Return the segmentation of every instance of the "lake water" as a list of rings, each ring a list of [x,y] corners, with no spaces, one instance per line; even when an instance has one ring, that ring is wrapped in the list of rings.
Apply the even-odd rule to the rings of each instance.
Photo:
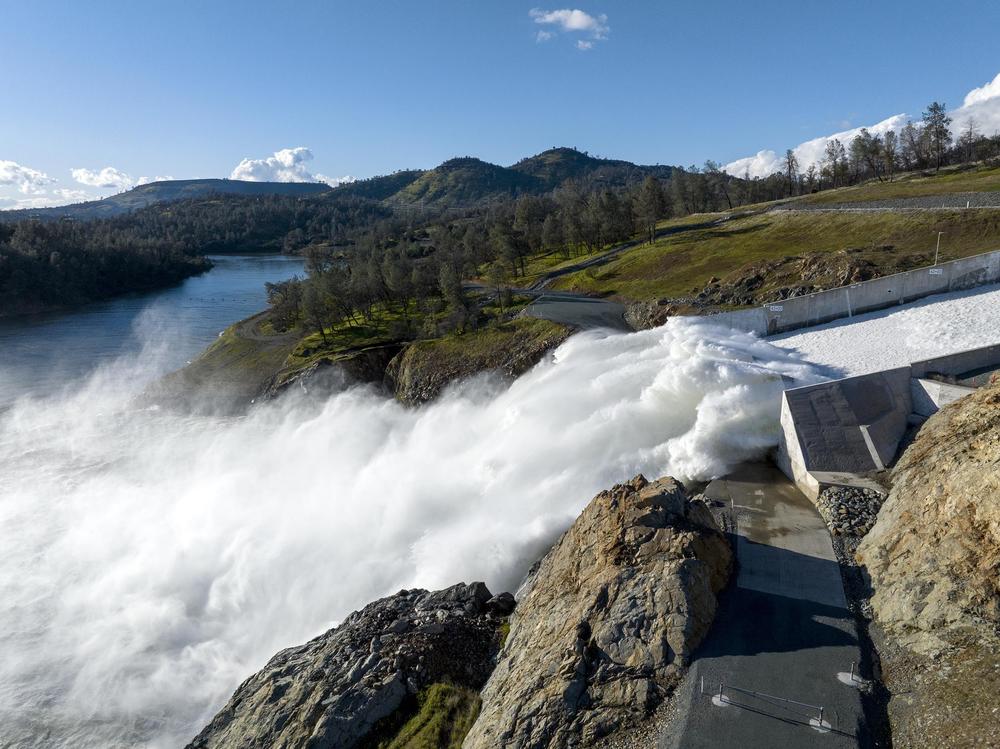
[[[265,282],[276,282],[304,272],[302,258],[272,255],[212,256],[213,270],[165,290],[122,297],[66,312],[26,316],[0,321],[0,408],[27,394],[40,398],[77,385],[97,368],[152,344],[157,347],[153,374],[178,369],[212,342],[225,327],[266,307]]]

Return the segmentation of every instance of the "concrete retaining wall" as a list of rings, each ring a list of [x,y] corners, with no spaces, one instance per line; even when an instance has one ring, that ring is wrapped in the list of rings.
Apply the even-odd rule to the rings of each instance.
[[[938,411],[941,407],[957,400],[975,391],[973,388],[913,377],[911,381],[911,397],[913,414],[923,419],[929,417]]]
[[[993,345],[911,363],[911,376],[918,378],[924,378],[931,374],[938,374],[950,376],[958,376],[977,370],[995,366],[1000,360],[1000,345]]]
[[[826,484],[857,484],[860,476],[890,466],[911,418],[917,423],[935,413],[941,406],[974,392],[974,388],[925,379],[928,373],[956,376],[1000,366],[1000,345],[993,345],[925,360],[894,369],[790,389],[783,392],[780,421],[782,430],[775,458],[777,465],[808,496],[815,498]]]
[[[705,320],[761,335],[771,335],[907,303],[934,294],[972,288],[986,284],[1000,282],[1000,250],[986,253],[879,278],[847,286],[766,304],[760,307],[706,316]]]
[[[934,294],[971,288],[1000,281],[1000,250],[988,253],[946,262],[933,267],[917,269],[839,288],[793,298],[764,305],[769,335],[907,303]]]

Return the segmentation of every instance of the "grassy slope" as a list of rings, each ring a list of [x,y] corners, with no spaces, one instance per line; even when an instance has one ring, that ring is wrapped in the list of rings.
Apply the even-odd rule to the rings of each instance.
[[[731,220],[717,226],[695,229],[661,238],[656,243],[631,250],[604,266],[557,279],[552,288],[581,291],[631,300],[644,300],[665,297],[683,297],[703,288],[712,277],[723,277],[751,263],[813,252],[831,252],[853,248],[861,249],[859,256],[881,265],[892,264],[913,253],[932,253],[937,232],[942,230],[942,259],[951,259],[1000,248],[1000,211],[971,211],[883,213],[764,213]]]
[[[891,183],[871,182],[856,186],[825,191],[801,198],[801,202],[812,204],[831,204],[862,201],[940,195],[964,192],[979,192],[1000,191],[1000,168],[981,167],[974,169],[947,169],[937,174],[917,173],[908,174]]]
[[[449,683],[435,683],[420,691],[415,698],[408,698],[398,710],[378,723],[361,743],[357,749],[460,749],[463,741],[478,715],[481,703],[478,693],[470,688]]]
[[[244,402],[259,394],[296,346],[297,338],[294,334],[268,335],[265,313],[228,327],[213,344],[188,366],[168,375],[154,388],[154,392],[164,397],[185,398],[199,395],[240,402]]]

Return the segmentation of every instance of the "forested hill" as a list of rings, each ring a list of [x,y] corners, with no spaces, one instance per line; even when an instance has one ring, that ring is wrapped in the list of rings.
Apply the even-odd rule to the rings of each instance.
[[[508,168],[470,157],[454,158],[427,172],[406,172],[407,182],[395,194],[379,196],[397,205],[415,205],[438,208],[469,207],[529,195],[541,195],[560,187],[572,180],[585,190],[623,189],[639,184],[647,175],[668,180],[672,171],[670,166],[643,166],[624,161],[597,158],[571,148],[554,148],[527,158]],[[387,178],[378,178],[369,182],[376,182],[399,177],[394,175]],[[337,189],[355,189],[349,186]]]
[[[276,195],[306,197],[328,192],[333,188],[323,183],[301,183],[257,182],[223,179],[192,179],[151,182],[107,198],[64,206],[0,212],[0,220],[13,221],[25,219],[56,219],[69,218],[84,220],[117,216],[159,203],[188,199],[201,198],[216,194],[227,195],[254,196]]]
[[[249,197],[278,196],[309,198],[326,193],[387,202],[393,206],[424,207],[439,209],[476,207],[525,195],[543,195],[573,179],[585,190],[610,189],[620,190],[637,184],[650,174],[662,180],[669,179],[672,169],[668,166],[642,166],[625,161],[596,158],[571,148],[554,148],[506,167],[469,157],[451,159],[430,170],[405,170],[332,188],[323,183],[296,183],[254,182],[224,179],[169,180],[149,183],[104,199],[65,206],[0,212],[0,221],[75,219],[86,220],[115,217],[157,204],[208,198],[217,195]]]

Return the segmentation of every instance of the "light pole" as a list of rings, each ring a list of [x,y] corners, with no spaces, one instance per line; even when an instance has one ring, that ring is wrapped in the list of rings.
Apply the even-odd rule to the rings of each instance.
[[[940,242],[941,236],[944,232],[937,232],[937,242],[934,261],[935,267],[938,263],[938,258],[940,247]]]

